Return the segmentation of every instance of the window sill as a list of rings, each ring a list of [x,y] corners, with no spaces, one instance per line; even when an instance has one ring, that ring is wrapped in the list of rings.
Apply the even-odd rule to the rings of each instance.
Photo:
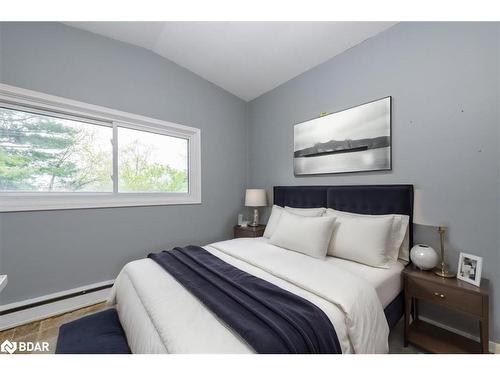
[[[148,206],[177,205],[182,205],[201,204],[201,196],[196,196],[193,194],[170,194],[166,193],[146,194],[135,194],[131,193],[115,194],[108,193],[86,194],[74,194],[68,193],[67,195],[63,194],[58,194],[51,197],[33,194],[31,195],[6,196],[0,197],[0,212],[15,212],[34,211],[57,210],[80,209],[129,207]]]

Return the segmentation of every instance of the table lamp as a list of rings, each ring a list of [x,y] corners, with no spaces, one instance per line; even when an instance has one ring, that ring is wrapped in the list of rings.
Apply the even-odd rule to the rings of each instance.
[[[245,206],[254,208],[254,213],[252,222],[247,225],[254,227],[259,226],[259,216],[258,207],[263,207],[267,205],[267,198],[265,189],[246,189],[245,200]]]
[[[448,266],[445,261],[445,254],[444,241],[446,230],[446,226],[438,226],[438,231],[440,238],[440,255],[441,261],[439,265],[432,271],[437,275],[444,278],[453,278],[457,275],[452,272]],[[424,217],[422,210],[422,193],[421,189],[415,189],[414,194],[414,204],[413,221],[415,224],[426,225],[430,225]]]

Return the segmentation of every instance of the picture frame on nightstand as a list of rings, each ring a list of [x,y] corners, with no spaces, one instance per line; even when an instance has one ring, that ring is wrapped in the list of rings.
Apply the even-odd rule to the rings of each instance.
[[[471,284],[479,287],[481,282],[482,268],[483,258],[481,257],[466,253],[461,252],[459,258],[457,274],[457,279],[458,279]]]

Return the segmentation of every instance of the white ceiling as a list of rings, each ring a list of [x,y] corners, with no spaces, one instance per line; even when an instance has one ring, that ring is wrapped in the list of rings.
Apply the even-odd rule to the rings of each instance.
[[[246,101],[251,100],[321,63],[392,26],[396,22],[67,22],[68,25],[146,48],[180,65],[230,92]]]

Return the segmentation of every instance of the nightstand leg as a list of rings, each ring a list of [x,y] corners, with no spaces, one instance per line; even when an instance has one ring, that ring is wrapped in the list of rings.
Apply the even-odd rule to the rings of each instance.
[[[418,300],[419,299],[415,298],[413,300],[413,321],[416,321],[418,318]]]
[[[411,308],[412,304],[412,300],[409,296],[405,295],[405,314],[404,335],[404,347],[408,347],[408,334],[410,322]]]
[[[488,330],[489,330],[488,324],[487,322],[479,321],[480,331],[480,336],[482,351],[482,353],[489,353],[489,334]]]

